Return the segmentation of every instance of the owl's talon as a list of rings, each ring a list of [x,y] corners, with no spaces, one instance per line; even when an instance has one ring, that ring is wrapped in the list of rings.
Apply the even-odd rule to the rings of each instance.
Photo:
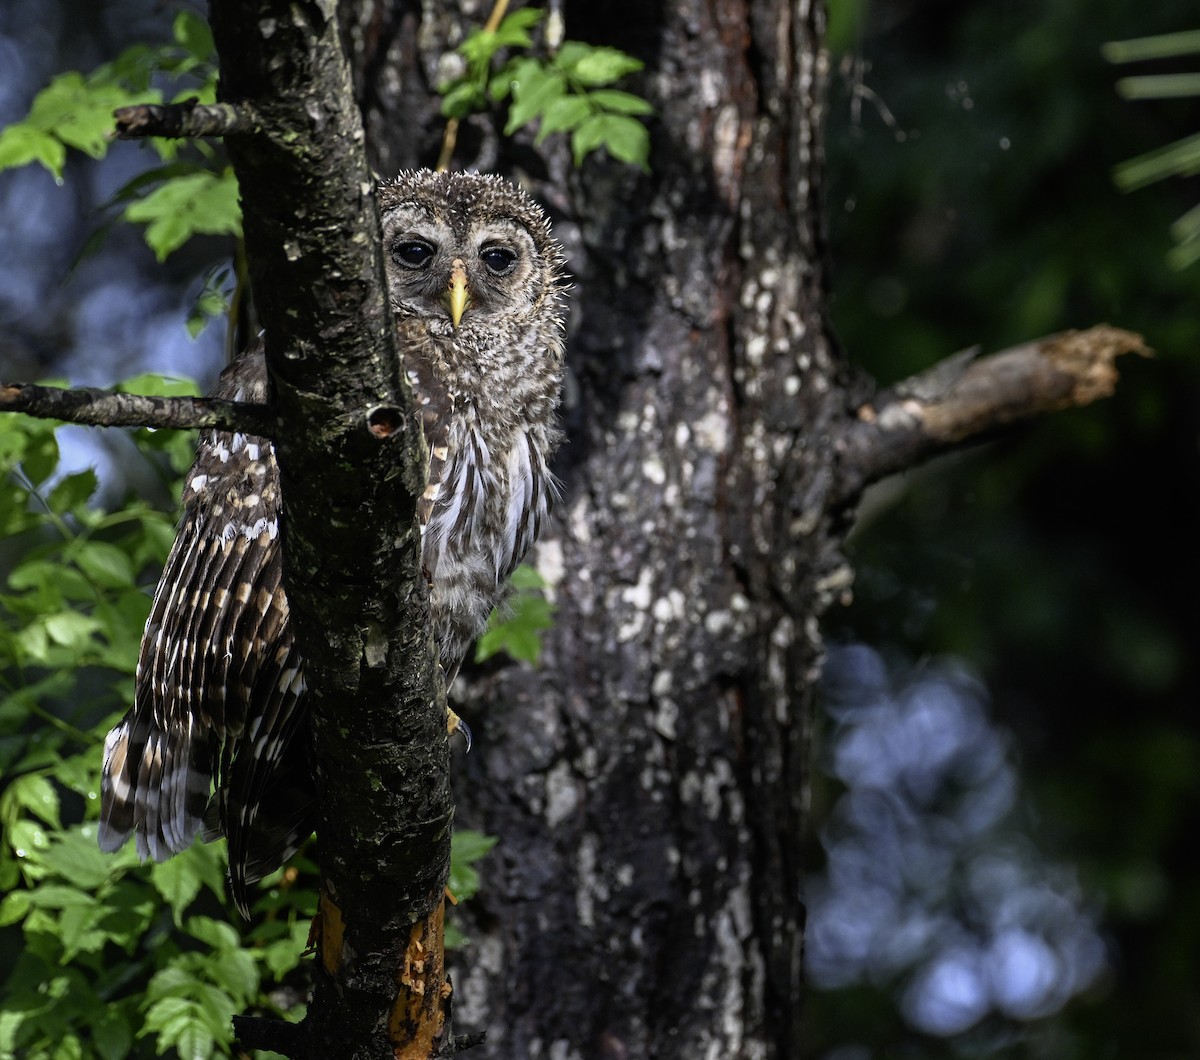
[[[448,709],[448,723],[447,727],[448,733],[452,736],[457,732],[463,735],[465,742],[465,751],[469,753],[473,743],[473,738],[471,730],[467,724],[457,713],[452,710]]]

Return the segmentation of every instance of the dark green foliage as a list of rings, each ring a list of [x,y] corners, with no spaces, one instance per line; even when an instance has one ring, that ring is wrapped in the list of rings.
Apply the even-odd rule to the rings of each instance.
[[[992,718],[1014,734],[1028,800],[1024,812],[1033,845],[1076,866],[1112,949],[1110,973],[1059,1015],[985,1040],[932,1041],[906,1028],[893,1005],[895,981],[812,997],[807,1008],[813,1055],[854,1041],[863,1057],[956,1055],[1070,1058],[1198,1055],[1200,1042],[1191,1018],[1200,947],[1200,867],[1193,842],[1200,800],[1196,602],[1200,587],[1193,555],[1200,524],[1195,432],[1200,370],[1196,268],[1174,271],[1168,261],[1171,223],[1195,203],[1195,186],[1170,180],[1124,195],[1111,180],[1115,165],[1196,131],[1195,112],[1176,100],[1125,100],[1114,89],[1120,73],[1101,54],[1105,43],[1194,26],[1195,5],[1176,0],[1136,6],[1052,0],[1044,3],[927,3],[842,33],[869,66],[835,79],[829,126],[834,321],[852,359],[886,384],[929,367],[949,353],[978,343],[990,351],[1066,328],[1106,321],[1145,333],[1157,360],[1126,364],[1114,399],[1032,425],[994,445],[883,484],[869,498],[851,545],[857,576],[852,611],[830,613],[827,629],[914,660],[946,652],[969,660],[993,696]]]
[[[113,110],[141,103],[178,102],[189,98],[205,104],[215,101],[216,79],[212,38],[206,22],[194,13],[182,10],[174,21],[172,42],[154,45],[136,44],[117,57],[86,76],[74,70],[59,75],[35,97],[28,117],[0,131],[0,171],[37,161],[61,182],[68,148],[80,150],[94,158],[103,158],[113,140]],[[145,239],[160,261],[196,234],[240,234],[241,222],[236,181],[231,168],[220,163],[212,147],[201,141],[155,139],[151,142],[163,164],[134,178],[114,195],[110,206],[121,207],[123,219],[146,226]],[[166,79],[178,84],[179,90],[168,99],[157,85]]]
[[[0,596],[0,825],[0,966],[8,970],[0,990],[0,1055],[116,1058],[161,1055],[173,1047],[183,1057],[207,1057],[228,1051],[232,1014],[255,1006],[276,1009],[263,992],[297,967],[308,929],[302,908],[311,908],[312,894],[279,898],[279,889],[265,892],[260,915],[242,937],[230,922],[222,845],[199,846],[163,865],[139,866],[132,846],[111,857],[98,851],[95,834],[103,737],[131,698],[140,634],[149,606],[149,589],[172,541],[174,517],[133,498],[111,514],[93,505],[97,477],[91,469],[60,476],[53,424],[20,416],[0,416],[0,546],[7,575]],[[138,432],[163,473],[175,478],[190,459],[189,438],[171,433]],[[195,393],[195,387],[142,377],[127,386],[138,392]]]
[[[541,20],[542,12],[535,8],[522,8],[505,17],[495,31],[479,30],[468,37],[458,49],[468,66],[462,75],[438,87],[443,97],[442,112],[446,117],[460,119],[496,103],[511,101],[504,130],[506,137],[537,121],[537,144],[553,133],[570,133],[574,160],[578,166],[591,151],[603,149],[615,159],[647,169],[650,136],[641,119],[654,109],[641,97],[609,87],[642,68],[643,63],[616,49],[572,41],[564,42],[548,60],[529,55],[534,44],[529,31]],[[517,51],[496,70],[491,69],[498,54],[504,50]]]
[[[0,970],[0,1057],[156,1057],[173,1050],[186,1059],[230,1054],[233,1014],[254,1010],[300,1018],[308,987],[301,962],[316,901],[316,868],[302,856],[261,886],[249,926],[239,919],[226,895],[225,844],[197,845],[166,863],[140,865],[131,844],[114,856],[99,852],[95,836],[103,736],[127,707],[151,590],[174,535],[174,517],[131,497],[111,514],[95,506],[96,474],[91,469],[60,476],[54,424],[22,416],[0,415],[0,556],[7,573],[0,600]],[[185,433],[138,431],[139,448],[179,490],[179,478],[191,461],[194,441]],[[496,841],[477,832],[454,835],[451,885],[458,901],[472,898],[481,883],[474,865]],[[521,605],[496,649],[536,656],[536,636]],[[194,385],[147,375],[127,382],[121,389],[140,393],[195,394]],[[522,599],[540,579],[530,571],[520,576]],[[450,944],[466,942],[450,925]]]
[[[447,885],[456,902],[461,903],[475,896],[481,887],[481,876],[475,866],[498,842],[497,837],[470,830],[458,830],[452,836],[451,874]],[[447,921],[445,943],[448,948],[462,947],[470,942],[451,919]]]

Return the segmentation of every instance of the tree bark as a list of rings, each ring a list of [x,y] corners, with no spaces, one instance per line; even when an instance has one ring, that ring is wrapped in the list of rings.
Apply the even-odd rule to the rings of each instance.
[[[315,988],[300,1040],[275,1044],[293,1057],[420,1058],[452,1054],[442,966],[441,906],[448,872],[451,818],[445,700],[433,650],[426,579],[420,569],[416,505],[427,459],[403,376],[392,314],[385,295],[380,220],[333,3],[212,0],[211,21],[220,60],[222,102],[256,115],[251,129],[227,140],[243,201],[246,250],[280,428],[273,440],[280,470],[285,581],[290,617],[303,656],[318,790],[321,885]]]
[[[564,144],[501,141],[497,165],[523,178],[552,209],[576,279],[568,358],[574,374],[566,414],[570,437],[558,469],[567,487],[558,525],[535,555],[559,608],[540,669],[506,666],[468,674],[455,691],[479,740],[455,780],[460,822],[501,837],[483,868],[483,891],[463,911],[471,945],[456,958],[456,1013],[462,1027],[488,1031],[481,1055],[493,1057],[790,1057],[799,1054],[803,906],[800,863],[812,692],[822,653],[816,620],[850,579],[840,551],[845,519],[828,504],[835,454],[828,440],[851,404],[824,315],[820,111],[825,64],[820,3],[735,0],[628,3],[565,6],[567,37],[623,47],[648,63],[640,89],[656,107],[650,175],[600,158],[573,172]],[[398,84],[434,83],[439,61],[488,10],[464,3],[457,10],[360,7],[353,28],[374,158],[411,165],[434,159],[442,130],[435,116],[411,100],[398,136],[385,135]],[[394,65],[403,56],[420,59],[404,73]]]

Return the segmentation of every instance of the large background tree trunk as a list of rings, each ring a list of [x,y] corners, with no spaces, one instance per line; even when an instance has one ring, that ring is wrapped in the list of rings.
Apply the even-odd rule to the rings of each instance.
[[[647,61],[642,91],[656,107],[650,174],[602,158],[572,171],[566,146],[503,141],[482,120],[464,133],[456,163],[516,173],[551,207],[576,280],[569,347],[568,442],[558,466],[566,491],[557,525],[534,559],[551,584],[559,612],[539,670],[512,665],[468,673],[455,692],[478,740],[457,774],[458,823],[499,835],[501,844],[483,865],[484,890],[459,916],[471,941],[456,962],[457,1027],[489,1033],[484,1055],[495,1057],[789,1057],[798,1054],[803,918],[800,867],[811,693],[822,653],[816,619],[841,582],[840,527],[823,503],[835,454],[821,440],[848,404],[825,319],[820,227],[822,4],[736,0],[627,3],[565,5],[567,37],[618,46]],[[363,6],[350,31],[379,171],[433,162],[442,130],[429,94],[440,57],[487,17],[488,5],[463,3],[455,12]]]

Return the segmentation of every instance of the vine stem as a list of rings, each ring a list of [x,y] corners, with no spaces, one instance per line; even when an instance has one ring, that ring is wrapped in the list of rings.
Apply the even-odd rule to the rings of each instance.
[[[453,117],[448,119],[444,133],[443,142],[435,168],[437,172],[447,171],[455,149],[459,124],[459,119]],[[507,11],[509,0],[496,0],[492,10],[483,28],[483,32],[495,32]]]

